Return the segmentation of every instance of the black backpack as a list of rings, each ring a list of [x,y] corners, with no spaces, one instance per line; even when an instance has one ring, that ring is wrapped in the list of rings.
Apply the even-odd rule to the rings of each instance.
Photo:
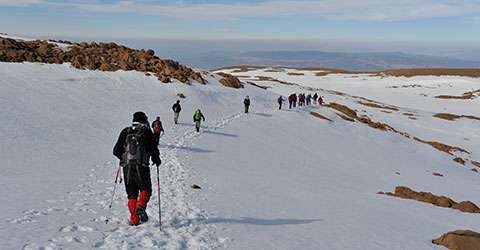
[[[136,166],[144,165],[148,166],[149,162],[149,156],[146,149],[145,142],[145,127],[140,125],[136,126],[128,127],[126,139],[125,144],[125,149],[123,157],[123,162],[125,166],[132,165],[138,165]]]

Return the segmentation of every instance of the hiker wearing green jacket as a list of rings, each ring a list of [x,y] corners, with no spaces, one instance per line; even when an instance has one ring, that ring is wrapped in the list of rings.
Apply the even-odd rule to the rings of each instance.
[[[193,116],[193,120],[195,123],[196,131],[199,132],[201,119],[203,119],[204,122],[205,120],[205,118],[201,112],[198,108]]]

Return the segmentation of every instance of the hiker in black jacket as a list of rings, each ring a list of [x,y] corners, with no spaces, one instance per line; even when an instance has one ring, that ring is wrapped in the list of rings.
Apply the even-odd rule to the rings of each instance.
[[[180,111],[181,111],[180,100],[176,100],[178,101],[172,106],[172,110],[174,111],[174,123],[177,124]]]
[[[245,113],[248,113],[249,108],[250,104],[250,101],[249,96],[245,96],[247,97],[245,98],[243,104],[244,102],[245,109]]]
[[[154,137],[152,131],[144,126],[148,118],[143,112],[139,111],[133,115],[133,119],[132,126],[124,128],[121,132],[115,145],[112,153],[120,160],[120,164],[123,168],[123,172],[125,180],[125,186],[128,198],[128,206],[131,216],[131,225],[138,225],[140,221],[147,221],[148,217],[145,211],[152,192],[149,163],[150,158],[158,167],[161,163],[158,149],[154,142]]]

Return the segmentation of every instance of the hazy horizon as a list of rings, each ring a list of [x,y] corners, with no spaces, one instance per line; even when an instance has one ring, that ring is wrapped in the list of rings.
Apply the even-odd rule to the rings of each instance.
[[[214,56],[223,53],[227,56],[233,56],[252,51],[306,51],[310,50],[337,53],[381,53],[398,52],[416,55],[447,57],[469,61],[478,62],[480,57],[480,48],[477,42],[473,41],[409,41],[375,40],[305,39],[208,39],[144,38],[145,39],[92,37],[68,36],[59,35],[55,36],[37,36],[29,34],[10,33],[4,32],[10,35],[36,39],[41,39],[68,40],[74,42],[90,41],[101,42],[113,42],[137,49],[153,49],[156,55],[162,58],[173,59],[179,61],[189,61],[193,58],[210,55]]]

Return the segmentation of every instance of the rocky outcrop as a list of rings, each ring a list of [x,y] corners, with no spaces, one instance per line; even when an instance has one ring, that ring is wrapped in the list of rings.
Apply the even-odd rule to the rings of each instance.
[[[244,88],[243,84],[241,83],[237,77],[229,74],[223,73],[216,73],[219,75],[223,77],[219,82],[225,86],[235,88]]]
[[[180,64],[176,61],[170,60],[162,60],[155,56],[153,50],[137,50],[113,43],[74,43],[68,42],[70,45],[67,50],[63,50],[52,43],[38,40],[34,41],[19,41],[7,38],[0,38],[0,61],[9,62],[31,62],[54,63],[58,64],[70,62],[74,68],[83,69],[109,71],[123,70],[127,71],[134,70],[144,72],[153,72],[156,77],[161,81],[166,83],[171,81],[172,77],[186,84],[190,84],[190,78],[202,84],[206,83],[200,74],[185,66]]]
[[[455,231],[449,232],[434,240],[431,242],[437,245],[441,245],[453,250],[480,250],[480,233],[475,232],[470,230],[457,230]]]
[[[417,200],[418,201],[432,204],[437,206],[450,208],[462,211],[463,212],[476,213],[480,213],[480,209],[474,203],[470,201],[463,201],[458,203],[447,197],[443,196],[434,195],[429,192],[417,192],[407,187],[401,186],[397,186],[395,189],[395,193],[387,192],[388,193],[379,192],[379,194],[384,194],[401,198]]]

